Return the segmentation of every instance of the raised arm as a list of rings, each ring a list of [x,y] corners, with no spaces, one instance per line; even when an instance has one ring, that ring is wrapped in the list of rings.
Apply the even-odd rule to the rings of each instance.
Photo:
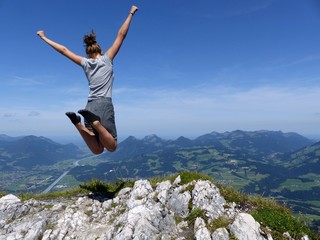
[[[114,42],[111,47],[107,50],[107,54],[112,61],[117,54],[128,32],[130,25],[132,19],[135,13],[138,9],[136,6],[132,6],[130,11],[126,19],[119,30],[116,38]]]
[[[37,35],[49,45],[57,51],[68,58],[74,62],[79,65],[81,64],[82,58],[81,56],[75,54],[68,49],[64,46],[53,41],[46,37],[44,31],[43,32],[42,30],[37,32]]]

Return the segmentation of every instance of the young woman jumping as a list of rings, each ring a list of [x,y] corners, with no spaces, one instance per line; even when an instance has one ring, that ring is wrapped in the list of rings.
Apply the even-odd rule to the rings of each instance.
[[[86,51],[87,57],[84,57],[77,55],[64,46],[57,43],[51,40],[45,36],[45,32],[41,30],[37,32],[38,36],[54,49],[74,62],[82,67],[88,80],[90,92],[89,90],[88,102],[85,108],[77,112],[82,115],[84,119],[84,125],[82,125],[80,116],[73,112],[67,112],[66,114],[75,126],[91,151],[95,154],[102,154],[105,148],[111,152],[115,151],[117,144],[117,134],[115,122],[114,110],[112,100],[112,87],[114,78],[113,71],[113,60],[117,54],[128,32],[131,21],[138,8],[136,6],[132,6],[128,15],[118,32],[117,36],[111,47],[104,53],[97,42],[95,33],[93,31],[89,34],[84,36],[83,40],[86,46]]]

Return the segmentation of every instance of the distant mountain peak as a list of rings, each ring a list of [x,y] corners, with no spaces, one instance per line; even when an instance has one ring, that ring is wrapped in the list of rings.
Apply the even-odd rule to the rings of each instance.
[[[0,141],[0,155],[7,161],[0,162],[0,167],[17,166],[27,168],[31,168],[36,165],[49,165],[65,159],[76,158],[81,155],[82,155],[82,151],[78,147],[73,144],[69,144],[65,145],[55,142],[45,137],[39,137],[32,135],[20,137],[6,137],[9,139]],[[0,136],[3,138],[5,136]]]
[[[180,136],[179,139],[178,137],[176,141],[191,141],[191,140],[183,136]]]
[[[152,135],[148,135],[143,138],[143,141],[147,142],[152,143],[160,141],[162,141],[162,139],[155,134],[150,134]]]
[[[137,140],[137,138],[133,136],[129,136],[126,140],[132,141],[133,140]]]

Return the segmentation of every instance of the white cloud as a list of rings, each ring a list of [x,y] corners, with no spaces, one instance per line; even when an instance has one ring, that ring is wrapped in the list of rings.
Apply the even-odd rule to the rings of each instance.
[[[230,9],[226,12],[226,16],[229,17],[244,15],[250,14],[255,12],[263,10],[271,6],[272,2],[272,0],[266,0],[262,1],[251,1],[243,2],[241,1],[237,7],[238,8]]]
[[[215,18],[225,18],[239,16],[251,14],[260,11],[262,11],[270,7],[273,1],[273,0],[254,1],[252,0],[238,1],[240,2],[234,1],[228,1],[224,0],[225,8],[219,8],[207,9],[211,11],[199,14],[201,13],[191,13],[189,14],[193,16],[195,15],[199,17],[210,19]],[[220,11],[215,11],[217,9]]]
[[[141,135],[153,133],[176,136],[181,135],[195,135],[212,131],[224,131],[236,129],[258,130],[263,129],[272,130],[295,131],[303,133],[313,133],[319,130],[319,119],[315,115],[318,109],[318,97],[320,93],[320,88],[279,88],[263,87],[247,90],[241,90],[211,87],[207,87],[179,90],[180,91],[168,90],[155,90],[147,89],[135,90],[135,94],[130,96],[126,96],[124,101],[121,100],[121,96],[116,96],[116,109],[118,125],[122,132],[132,132],[128,135],[140,134]],[[135,98],[136,94],[141,97]]]
[[[17,76],[11,76],[7,78],[5,82],[2,83],[4,84],[12,86],[20,86],[18,87],[24,86],[28,86],[41,85],[45,84],[43,82],[36,80],[32,78]]]

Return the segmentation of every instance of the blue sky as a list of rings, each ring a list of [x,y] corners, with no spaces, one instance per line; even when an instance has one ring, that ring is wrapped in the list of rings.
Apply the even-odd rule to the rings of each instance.
[[[85,106],[88,93],[87,81],[81,68],[56,52],[37,37],[36,30],[44,30],[49,38],[64,45],[77,54],[84,56],[83,35],[94,29],[101,47],[106,51],[113,41],[131,6],[136,5],[140,8],[133,20],[127,37],[114,62],[115,78],[113,95],[119,139],[132,135],[140,138],[150,134],[156,134],[162,138],[174,139],[180,136],[192,138],[214,131],[221,132],[236,130],[280,130],[284,132],[295,132],[308,136],[320,135],[320,4],[315,0],[196,0],[114,1],[98,0],[91,2],[80,0],[0,0],[0,19],[1,33],[0,84],[1,98],[0,133],[12,136],[33,135],[50,137],[54,139],[59,137],[78,138],[78,134],[64,113],[68,111],[77,111]]]

